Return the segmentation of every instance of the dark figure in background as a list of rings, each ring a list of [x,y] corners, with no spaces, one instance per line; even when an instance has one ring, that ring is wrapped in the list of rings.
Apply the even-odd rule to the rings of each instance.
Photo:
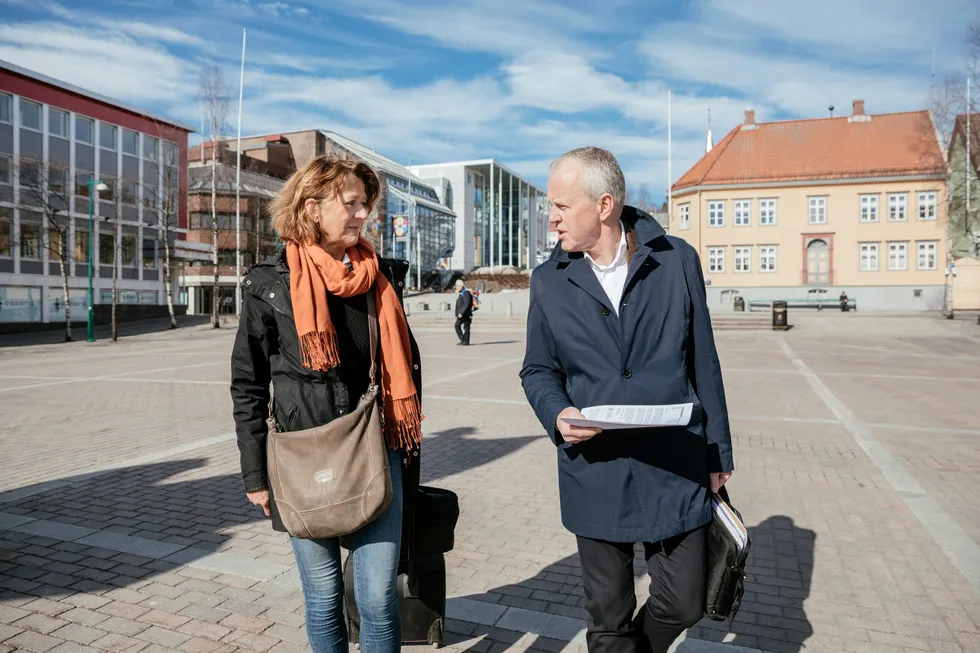
[[[840,307],[842,312],[846,312],[849,310],[848,303],[848,297],[846,291],[842,291],[842,292],[839,298]]]
[[[473,297],[471,292],[465,288],[465,284],[462,280],[458,280],[455,285],[456,290],[459,294],[455,306],[456,319],[455,328],[459,341],[458,345],[466,346],[470,344],[470,335],[473,310]]]

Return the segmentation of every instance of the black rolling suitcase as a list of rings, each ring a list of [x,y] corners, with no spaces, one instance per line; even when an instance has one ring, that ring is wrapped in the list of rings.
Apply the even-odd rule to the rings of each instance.
[[[442,645],[445,620],[446,590],[446,568],[443,553],[418,558],[408,563],[408,569],[404,571],[400,568],[398,578],[398,600],[403,644],[429,644],[437,648]],[[353,558],[349,556],[344,565],[345,599],[345,613],[348,630],[348,640],[353,643],[359,642],[360,621],[354,596]]]
[[[454,547],[454,531],[459,514],[458,497],[451,491],[418,485],[419,468],[417,459],[406,471],[408,475],[405,485],[407,499],[405,507],[402,542],[397,581],[398,600],[403,644],[429,644],[437,648],[442,644],[445,621],[446,591],[446,568],[444,554]],[[354,594],[353,556],[348,556],[344,564],[344,583],[345,591],[344,610],[348,631],[348,642],[359,643],[360,621]]]

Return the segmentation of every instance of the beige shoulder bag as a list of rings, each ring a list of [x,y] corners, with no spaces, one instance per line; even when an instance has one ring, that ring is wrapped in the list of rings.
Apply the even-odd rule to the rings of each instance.
[[[291,536],[304,539],[331,538],[355,532],[374,520],[387,508],[392,499],[392,487],[376,377],[378,338],[378,323],[373,289],[367,293],[371,361],[370,384],[353,411],[322,426],[293,432],[279,432],[270,405],[269,434],[267,440],[267,465],[273,500],[285,527]]]

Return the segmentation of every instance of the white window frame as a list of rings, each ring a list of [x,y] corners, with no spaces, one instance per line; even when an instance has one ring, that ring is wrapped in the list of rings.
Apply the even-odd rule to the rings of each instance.
[[[65,139],[69,139],[71,134],[71,112],[51,106],[49,106],[48,113],[48,131],[49,135]],[[52,120],[54,116],[60,114],[63,118],[63,125],[65,129],[64,133],[59,133],[52,130]]]
[[[725,227],[725,200],[716,200],[714,201],[708,201],[708,227]]]
[[[860,216],[860,223],[875,223],[879,222],[879,194],[862,194],[859,196]]]
[[[114,124],[103,121],[100,121],[99,125],[98,134],[99,148],[106,151],[117,152],[119,149],[120,131],[120,127]],[[103,129],[110,128],[113,134],[113,142],[110,148],[102,142]]]
[[[879,270],[880,252],[880,243],[859,243],[859,269],[863,272],[875,272]]]
[[[931,271],[938,270],[938,263],[939,245],[938,241],[919,241],[917,244],[917,270],[926,271]],[[927,257],[931,254],[932,258],[932,265],[923,265],[923,256]]]
[[[78,114],[75,114],[74,136],[74,140],[78,143],[89,145],[96,146],[98,135],[96,127],[97,127],[96,121],[90,117]],[[80,138],[79,135],[78,123],[83,120],[91,123],[91,139],[87,141]]]
[[[888,222],[903,222],[908,220],[908,192],[904,193],[890,193],[888,196]]]
[[[751,200],[734,200],[733,205],[733,220],[735,226],[751,226]]]
[[[908,271],[908,241],[888,242],[888,271]],[[901,260],[901,265],[898,264]]]
[[[917,193],[917,216],[919,220],[926,221],[934,221],[938,219],[938,191],[922,191]],[[926,209],[926,217],[923,217],[923,210]]]
[[[777,198],[765,198],[759,200],[759,226],[774,226],[776,223],[776,216]]]
[[[808,220],[809,224],[827,224],[827,196],[812,196],[808,198],[809,204]]]
[[[690,217],[690,213],[691,203],[685,203],[678,206],[678,230],[687,230],[691,228]]]
[[[13,124],[14,112],[16,109],[13,96],[8,93],[0,92],[0,99],[5,99],[8,103],[9,114],[8,119],[4,119],[0,114],[0,123],[5,124]]]
[[[735,273],[742,274],[751,273],[752,253],[752,246],[736,246],[733,250],[733,269]]]
[[[120,135],[120,147],[125,155],[137,157],[141,157],[140,146],[140,133],[136,131],[123,128],[122,127]],[[127,134],[135,136],[135,151],[128,151],[126,148],[126,136]]]
[[[159,161],[160,156],[159,154],[161,139],[144,134],[142,134],[142,143],[140,149],[142,159],[148,161],[155,162]],[[155,142],[155,147],[151,150],[147,148],[150,142]]]
[[[777,271],[778,259],[778,246],[774,245],[760,245],[758,249],[758,268],[760,273],[774,273]]]
[[[709,274],[725,274],[725,269],[726,247],[723,246],[719,247],[708,247],[708,268]]]
[[[39,133],[43,133],[44,129],[44,115],[43,104],[20,96],[17,108],[19,120],[19,126],[23,129]],[[23,108],[25,104],[34,105],[37,107],[38,122],[38,127],[32,127],[28,126],[24,123]]]

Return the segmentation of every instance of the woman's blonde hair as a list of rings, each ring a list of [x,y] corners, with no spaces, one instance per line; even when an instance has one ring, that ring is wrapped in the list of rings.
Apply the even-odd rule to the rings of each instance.
[[[358,178],[364,183],[368,208],[372,211],[380,195],[380,181],[376,172],[368,164],[331,155],[322,155],[315,158],[292,175],[269,205],[273,228],[282,240],[305,244],[315,243],[319,237],[319,225],[306,214],[305,203],[308,199],[322,200],[335,198],[342,193],[350,177]]]

